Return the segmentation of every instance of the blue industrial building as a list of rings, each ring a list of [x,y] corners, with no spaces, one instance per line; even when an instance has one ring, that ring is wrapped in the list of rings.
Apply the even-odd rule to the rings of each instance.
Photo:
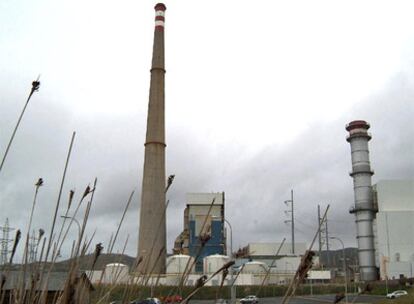
[[[226,236],[224,224],[224,192],[218,193],[191,193],[187,194],[187,206],[184,212],[184,231],[176,238],[174,249],[174,253],[188,254],[196,259],[195,272],[203,272],[203,258],[210,255],[217,254],[227,254],[226,241]],[[205,242],[203,245],[203,239]]]

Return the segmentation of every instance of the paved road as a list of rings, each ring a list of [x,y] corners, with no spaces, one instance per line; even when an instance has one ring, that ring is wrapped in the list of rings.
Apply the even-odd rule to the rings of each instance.
[[[298,296],[293,298],[292,297],[288,304],[316,304],[320,303],[322,304],[333,303],[335,295],[320,295],[316,296]],[[353,304],[362,303],[375,303],[385,298],[383,296],[365,295],[360,295]],[[271,298],[260,298],[259,304],[281,304],[283,297],[273,297]],[[191,300],[189,304],[214,304],[214,301],[210,300]],[[354,296],[350,295],[349,294],[348,299],[349,303],[353,302]],[[345,303],[344,300],[340,303]]]

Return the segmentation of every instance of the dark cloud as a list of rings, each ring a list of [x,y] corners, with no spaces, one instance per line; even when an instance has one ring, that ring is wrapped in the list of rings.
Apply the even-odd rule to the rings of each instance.
[[[296,237],[298,241],[309,242],[316,231],[317,205],[331,205],[329,213],[329,228],[331,233],[344,239],[349,247],[355,245],[354,217],[347,212],[353,203],[352,180],[348,174],[351,167],[349,144],[345,140],[345,124],[354,119],[364,119],[371,123],[373,138],[370,143],[372,167],[375,171],[374,180],[397,178],[414,178],[413,143],[414,134],[413,79],[409,73],[402,73],[392,79],[385,89],[356,104],[350,111],[331,121],[312,122],[306,131],[284,144],[256,143],[265,147],[254,154],[245,153],[244,146],[231,139],[223,145],[222,141],[210,142],[198,136],[196,129],[186,129],[180,124],[167,125],[167,174],[175,174],[176,178],[168,194],[170,202],[168,213],[168,250],[172,248],[174,239],[182,229],[183,210],[185,206],[185,192],[226,191],[226,217],[233,225],[234,247],[257,241],[279,241],[284,237],[290,238],[290,227],[284,223],[286,206],[282,203],[290,197],[290,189],[294,189],[296,212]],[[136,253],[145,129],[145,113],[138,111],[123,115],[98,113],[94,116],[78,116],[75,110],[61,105],[40,89],[30,104],[0,177],[0,224],[8,217],[11,225],[25,231],[34,193],[34,184],[40,176],[46,183],[40,190],[33,228],[49,231],[72,131],[77,133],[61,203],[60,216],[65,211],[69,189],[76,189],[76,202],[88,184],[92,185],[94,178],[98,176],[98,184],[87,232],[90,237],[96,228],[95,240],[107,245],[111,234],[115,232],[130,193],[136,191],[120,235],[117,250],[121,249],[129,234],[129,241],[126,251],[130,254]],[[0,122],[1,136],[0,149],[4,150],[28,90],[16,82],[15,88],[4,88],[1,108],[4,118]],[[71,228],[70,239],[75,237],[77,228]],[[289,126],[284,130],[275,130],[275,137],[280,132],[288,132]],[[79,220],[85,208],[80,208]],[[292,116],[291,124],[298,123]]]

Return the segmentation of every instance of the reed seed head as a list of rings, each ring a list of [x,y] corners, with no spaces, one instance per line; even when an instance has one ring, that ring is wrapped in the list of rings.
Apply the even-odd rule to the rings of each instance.
[[[40,81],[36,80],[32,82],[32,92],[38,91],[40,86]]]
[[[39,241],[45,233],[45,232],[41,227],[39,230]]]
[[[88,185],[85,190],[83,195],[82,198],[83,200],[91,191],[92,193],[90,186]]]
[[[43,179],[41,178],[39,178],[37,182],[35,184],[36,187],[39,187],[43,185]]]

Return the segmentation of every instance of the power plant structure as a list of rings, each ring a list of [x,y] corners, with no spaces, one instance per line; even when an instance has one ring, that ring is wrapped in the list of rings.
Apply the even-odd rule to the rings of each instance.
[[[195,271],[199,273],[203,271],[203,258],[216,254],[222,255],[226,254],[231,257],[231,253],[227,249],[226,242],[227,244],[225,225],[225,192],[219,192],[217,193],[187,193],[186,197],[187,205],[184,211],[184,229],[177,237],[175,241],[173,250],[174,254],[183,254],[188,255],[196,259],[195,267]],[[205,243],[202,244],[201,238],[204,238]]]
[[[164,50],[164,27],[166,6],[161,3],[155,4],[155,22],[151,74],[147,124],[143,177],[141,198],[138,255],[144,259],[140,264],[138,271],[142,273],[150,273],[158,274],[165,273],[166,257],[166,186],[165,159],[165,73]]]
[[[360,120],[356,120],[349,123],[345,129],[350,133],[346,140],[350,143],[351,149],[352,171],[349,175],[353,178],[354,190],[354,197],[355,205],[350,209],[350,213],[356,215],[358,253],[361,281],[370,281],[377,280],[378,276],[375,260],[375,252],[373,223],[376,212],[373,202],[371,177],[374,173],[371,169],[370,165],[368,143],[371,137],[367,130],[371,127],[366,121]]]

